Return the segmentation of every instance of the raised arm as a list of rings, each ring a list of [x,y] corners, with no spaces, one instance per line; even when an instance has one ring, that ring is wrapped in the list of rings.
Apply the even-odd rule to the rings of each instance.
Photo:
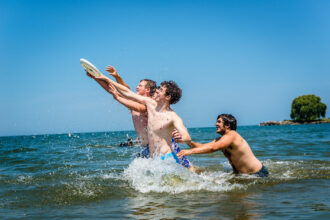
[[[146,112],[147,108],[146,109],[146,105],[130,100],[127,99],[121,96],[116,89],[112,84],[109,84],[108,87],[109,92],[113,95],[114,99],[116,100],[123,105],[131,110],[139,112]]]
[[[113,95],[114,99],[116,100],[123,105],[131,110],[133,110],[139,112],[146,112],[146,108],[145,104],[143,104],[130,100],[127,99],[121,96],[118,92],[110,82],[104,75],[100,77],[95,77],[87,72],[87,75],[92,78],[97,82],[108,92]]]
[[[130,88],[119,75],[116,70],[113,66],[107,66],[106,71],[110,73],[109,74],[115,78],[116,82],[128,88],[129,90]]]
[[[110,84],[111,84],[116,88],[119,93],[128,99],[144,104],[152,103],[154,102],[151,98],[139,95],[131,91],[131,90],[124,86],[120,84],[115,82],[112,80],[108,78],[103,75],[99,76],[101,77],[96,77],[96,78],[105,82],[109,85]]]
[[[108,83],[106,81],[98,79],[86,71],[87,76],[88,76],[93,79],[103,88],[108,92],[109,92],[108,87]]]

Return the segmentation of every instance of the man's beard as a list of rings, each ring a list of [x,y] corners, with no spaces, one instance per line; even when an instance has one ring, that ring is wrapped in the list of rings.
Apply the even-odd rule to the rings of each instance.
[[[225,130],[223,129],[219,129],[221,130],[216,132],[221,135],[225,134]]]

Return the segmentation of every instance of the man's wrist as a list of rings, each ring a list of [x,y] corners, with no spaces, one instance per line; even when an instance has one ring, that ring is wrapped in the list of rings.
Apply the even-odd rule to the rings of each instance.
[[[120,80],[121,80],[121,78],[118,74],[113,77],[117,80],[115,81]]]
[[[113,94],[113,98],[116,100],[118,100],[118,96],[119,97],[117,94]]]
[[[189,149],[187,150],[189,154],[189,155],[194,154],[194,149]]]

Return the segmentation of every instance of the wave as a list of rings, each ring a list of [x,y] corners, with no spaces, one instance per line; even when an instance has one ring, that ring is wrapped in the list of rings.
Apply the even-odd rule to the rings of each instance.
[[[159,158],[148,159],[136,158],[130,164],[123,172],[123,178],[128,181],[133,189],[143,193],[150,193],[152,192],[176,194],[191,191],[202,191],[223,192],[241,190],[246,190],[250,187],[260,184],[271,184],[282,183],[288,181],[306,179],[329,179],[330,175],[329,162],[323,161],[282,161],[268,160],[262,162],[268,168],[270,175],[266,178],[262,178],[251,175],[243,174],[239,175],[233,174],[230,170],[228,162],[222,163],[219,171],[219,166],[210,168],[206,167],[206,171],[198,175],[181,166],[170,160],[163,161]]]

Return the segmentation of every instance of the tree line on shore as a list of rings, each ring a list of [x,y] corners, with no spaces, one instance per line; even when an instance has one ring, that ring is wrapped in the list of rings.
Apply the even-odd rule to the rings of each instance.
[[[278,121],[271,121],[263,122],[259,125],[261,126],[270,125],[282,125],[293,124],[320,123],[330,123],[330,118],[321,120],[323,119],[320,118],[325,118],[326,112],[327,107],[326,104],[321,102],[321,98],[318,96],[311,94],[313,95],[303,95],[295,98],[292,103],[291,106],[291,112],[290,116],[292,120]]]

